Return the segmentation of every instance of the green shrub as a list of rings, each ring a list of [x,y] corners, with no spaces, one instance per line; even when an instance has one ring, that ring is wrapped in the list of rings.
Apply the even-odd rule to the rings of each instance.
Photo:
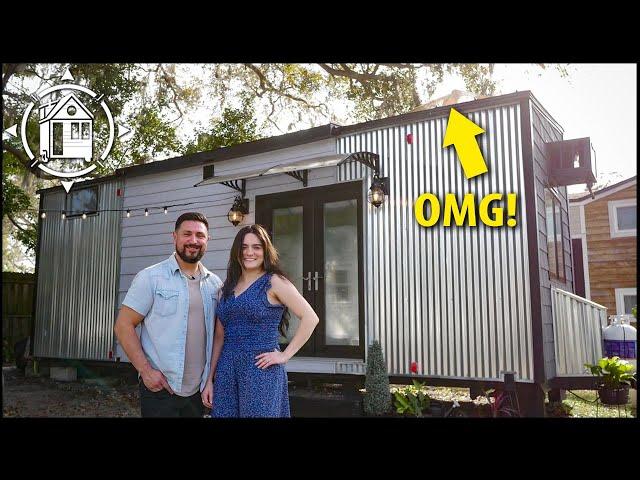
[[[368,351],[366,373],[365,386],[366,392],[364,398],[364,406],[365,414],[374,416],[383,415],[389,412],[391,408],[391,398],[389,381],[387,369],[383,354],[381,345],[378,341],[374,341],[369,347]]]

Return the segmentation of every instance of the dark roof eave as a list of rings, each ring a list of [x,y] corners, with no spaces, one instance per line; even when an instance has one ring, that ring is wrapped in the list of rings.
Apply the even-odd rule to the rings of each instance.
[[[618,187],[622,186],[627,183],[631,183],[636,180],[637,176],[638,175],[634,175],[634,176],[623,180],[619,182],[601,189],[594,192],[596,198],[592,200],[597,199],[598,195],[611,190]],[[592,199],[591,193],[587,193],[586,195],[579,197],[569,199],[569,203],[576,203],[581,202],[585,200]]]
[[[131,166],[115,170],[117,175],[136,176],[169,171],[176,169],[203,165],[224,160],[277,150],[331,138],[336,136],[341,127],[335,124],[330,123],[325,125],[287,134],[261,139],[232,146],[219,148],[214,150],[185,155],[147,164]]]
[[[100,177],[95,178],[87,180],[80,182],[74,182],[72,189],[74,191],[79,188],[83,188],[108,182],[116,179],[121,176],[116,173],[111,175]],[[36,193],[40,194],[44,192],[51,193],[60,190],[64,191],[64,187],[60,185],[56,186],[37,190]]]

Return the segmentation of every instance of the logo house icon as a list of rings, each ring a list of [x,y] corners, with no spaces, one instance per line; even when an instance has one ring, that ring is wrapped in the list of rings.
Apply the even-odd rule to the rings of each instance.
[[[51,159],[83,159],[87,162],[91,162],[93,154],[93,140],[92,142],[94,116],[73,93],[71,93],[59,99],[39,106],[40,144],[41,162],[46,163]]]

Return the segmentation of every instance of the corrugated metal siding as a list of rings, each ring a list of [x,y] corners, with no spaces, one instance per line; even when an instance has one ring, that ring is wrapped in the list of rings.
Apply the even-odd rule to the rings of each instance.
[[[603,344],[602,332],[607,324],[606,307],[595,303],[565,291],[551,287],[554,336],[556,376],[591,376],[583,364],[588,363],[596,364],[603,355],[602,342]]]
[[[420,374],[453,378],[502,379],[502,371],[516,371],[519,381],[533,381],[533,371],[528,254],[522,160],[520,110],[518,104],[473,112],[467,116],[488,132],[477,137],[490,171],[469,181],[465,178],[454,148],[441,148],[447,121],[445,117],[346,136],[338,140],[338,153],[366,150],[380,154],[382,176],[390,176],[391,196],[378,210],[368,204],[365,216],[365,273],[366,343],[378,338],[383,347],[390,374],[409,374],[410,361],[420,362]],[[445,193],[456,193],[460,199],[465,193],[474,193],[478,199],[492,192],[518,194],[518,227],[491,228],[479,223],[479,227],[421,227],[414,218],[413,205],[416,197],[430,191],[443,201]],[[370,183],[372,172],[358,164],[340,166],[338,181],[365,178],[363,196]],[[407,145],[406,133],[413,133],[413,145]]]
[[[116,301],[120,244],[120,212],[101,212],[84,220],[79,217],[62,220],[59,214],[50,213],[41,222],[39,262],[35,324],[34,352],[36,356],[56,358],[90,359],[107,360],[109,351],[113,348],[113,330]],[[121,209],[122,198],[116,196],[116,189],[122,187],[122,181],[112,181],[97,185],[99,209]],[[64,210],[65,192],[43,193],[43,210]]]

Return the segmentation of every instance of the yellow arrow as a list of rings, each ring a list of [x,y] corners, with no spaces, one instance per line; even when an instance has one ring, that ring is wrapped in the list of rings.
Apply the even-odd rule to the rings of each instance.
[[[475,137],[477,135],[486,131],[452,108],[451,109],[443,144],[443,148],[453,144],[457,153],[464,171],[465,176],[469,179],[487,172],[488,170],[487,166]]]

